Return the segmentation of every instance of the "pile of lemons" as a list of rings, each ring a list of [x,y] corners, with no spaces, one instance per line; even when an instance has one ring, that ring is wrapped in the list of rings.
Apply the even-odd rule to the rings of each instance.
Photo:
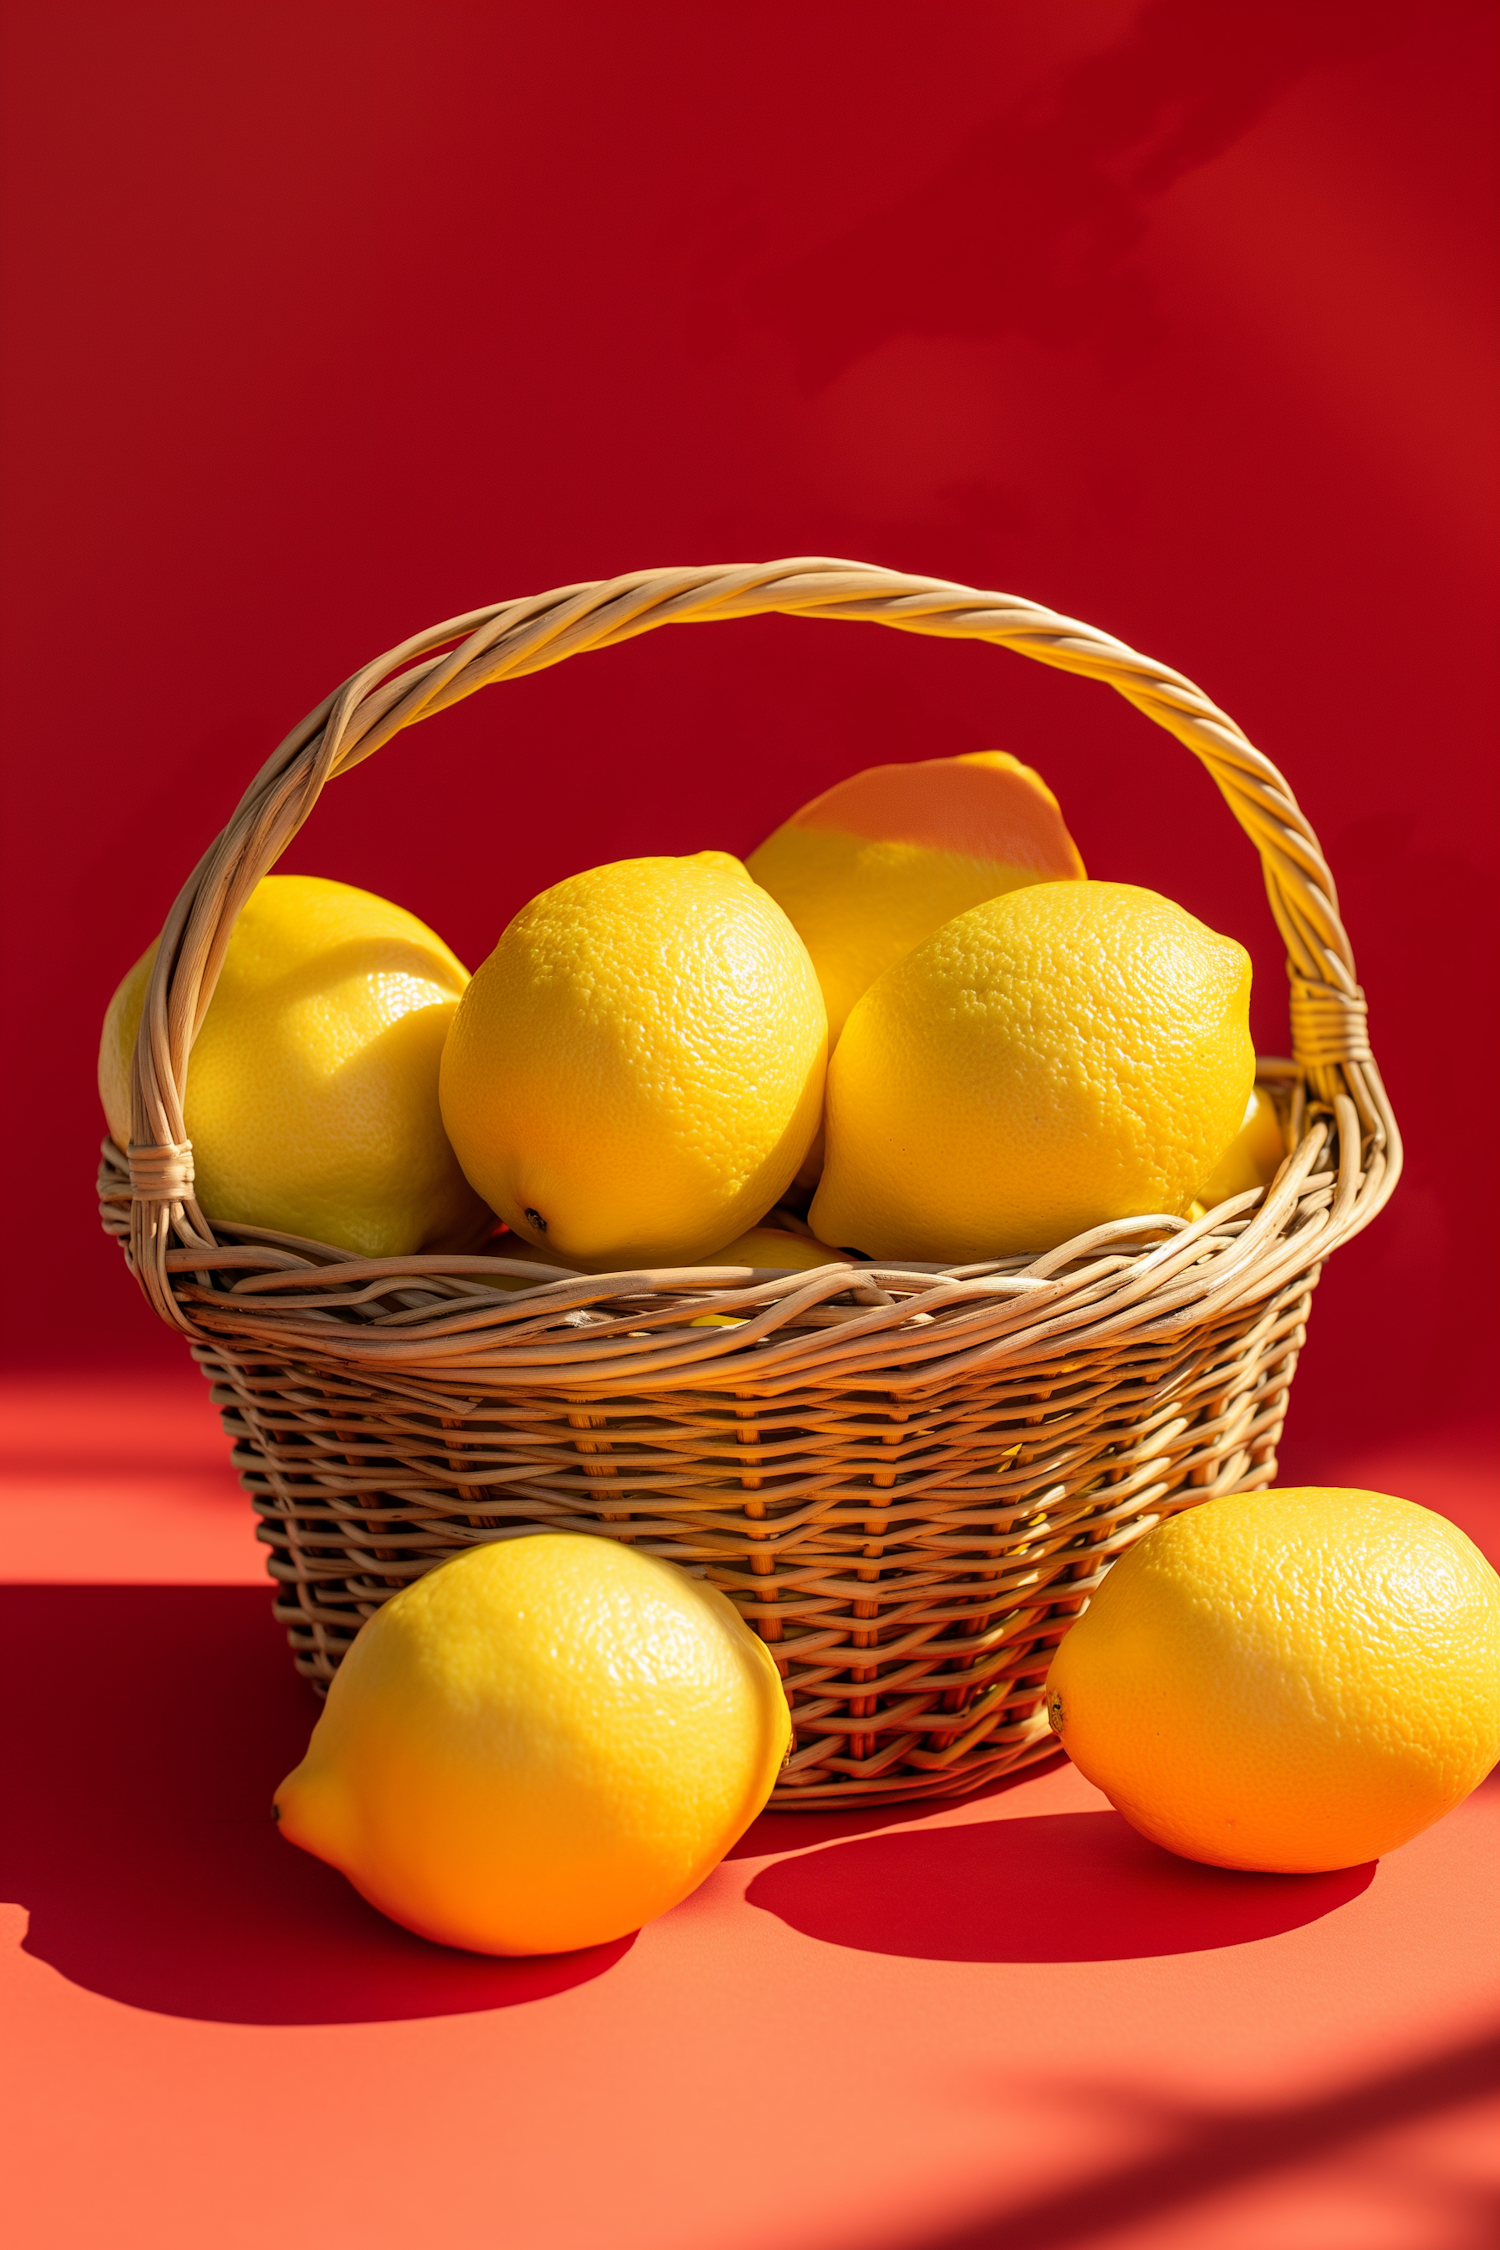
[[[1106,1220],[1174,1213],[1268,1178],[1283,1154],[1274,1104],[1255,1084],[1246,952],[1156,893],[1088,879],[1053,795],[1033,771],[1001,752],[869,769],[814,799],[742,862],[718,851],[597,866],[552,886],[520,910],[472,980],[442,939],[400,908],[350,887],[300,875],[266,877],[238,920],[192,1061],[185,1112],[202,1206],[213,1216],[385,1256],[472,1243],[502,1221],[520,1248],[590,1272],[714,1262],[759,1226],[861,1257],[946,1263],[1045,1249]],[[129,1142],[129,1061],[155,949],[134,966],[111,1003],[101,1048],[100,1091],[115,1140]]]
[[[855,1259],[947,1265],[1043,1250],[1111,1220],[1184,1215],[1270,1181],[1286,1152],[1271,1090],[1256,1085],[1246,951],[1155,892],[1088,878],[1054,796],[1032,769],[994,752],[869,769],[803,806],[742,863],[720,851],[618,862],[572,875],[523,906],[475,975],[416,917],[372,894],[310,876],[265,877],[237,921],[191,1062],[185,1111],[200,1204],[211,1219],[326,1243],[370,1259],[484,1245],[593,1273],[727,1263],[785,1270]],[[385,1912],[432,1938],[493,1953],[538,1953],[605,1941],[666,1910],[703,1879],[764,1805],[792,1738],[776,1664],[727,1599],[686,1573],[603,1538],[538,1534],[479,1545],[394,1597],[362,1629],[334,1682],[307,1756],[276,1799],[284,1834],[338,1866]],[[1350,1865],[1401,1843],[1474,1787],[1500,1750],[1500,1580],[1454,1527],[1405,1502],[1363,1494],[1285,1492],[1216,1500],[1160,1526],[1126,1556],[1061,1646],[1047,1687],[1051,1723],[1077,1763],[1142,1830],[1175,1851],[1226,1865],[1287,1869]],[[130,1063],[155,949],[119,985],[104,1022],[98,1078],[113,1139],[130,1142]]]

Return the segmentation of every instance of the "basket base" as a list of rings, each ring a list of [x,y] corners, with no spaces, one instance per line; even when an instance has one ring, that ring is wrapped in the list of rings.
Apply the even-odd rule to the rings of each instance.
[[[1316,1271],[1260,1302],[1166,1335],[1142,1333],[1015,1373],[975,1369],[930,1394],[813,1389],[764,1395],[674,1392],[593,1398],[515,1388],[478,1400],[443,1388],[195,1346],[256,1510],[296,1668],[322,1692],[363,1621],[395,1592],[469,1545],[551,1529],[613,1537],[675,1562],[726,1591],[771,1648],[792,1706],[796,1746],[770,1801],[779,1811],[956,1799],[1052,1754],[1042,1694],[1053,1651],[1116,1555],[1165,1515],[1224,1493],[1269,1485]]]
[[[926,1775],[906,1773],[887,1785],[844,1778],[799,1787],[777,1784],[765,1809],[778,1812],[826,1812],[930,1800],[945,1802],[971,1796],[1000,1780],[1065,1753],[1047,1722],[1039,1699],[1036,1723],[1022,1742],[1006,1746],[987,1758],[976,1754],[955,1767]]]

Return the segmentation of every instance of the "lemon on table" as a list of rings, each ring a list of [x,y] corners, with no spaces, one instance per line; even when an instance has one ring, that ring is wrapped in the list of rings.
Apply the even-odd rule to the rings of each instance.
[[[464,1178],[443,1129],[437,1098],[441,1050],[468,973],[444,943],[411,913],[374,894],[320,877],[271,875],[260,881],[233,928],[219,980],[190,1058],[185,1107],[199,1202],[209,1218],[304,1236],[371,1257],[409,1254],[466,1240],[485,1222],[485,1208]],[[123,1150],[130,1139],[130,1063],[156,948],[154,944],[123,980],[106,1011],[99,1056],[99,1090],[112,1135]]]
[[[1365,1491],[1285,1487],[1212,1500],[1158,1525],[1114,1564],[1091,1605],[1058,1647],[1047,1682],[1048,1715],[1074,1763],[1144,1835],[1184,1856],[1222,1866],[1312,1872],[1360,1864],[1398,1846],[1442,1816],[1482,1780],[1500,1753],[1500,1581],[1475,1546],[1449,1521],[1402,1499]]]
[[[425,1937],[489,1954],[534,1954],[608,1942],[666,1911],[698,1885],[764,1806],[790,1741],[790,1717],[772,1657],[725,1596],[669,1564],[600,1536],[542,1534],[475,1547],[398,1593],[364,1625],[335,1677],[304,1761],[278,1790],[275,1810],[284,1836],[339,1868],[374,1906]]]
[[[644,858],[597,867],[552,886],[520,911],[477,972],[456,1014],[442,1060],[441,1101],[447,1131],[471,1184],[515,1231],[563,1263],[599,1270],[698,1262],[769,1209],[789,1185],[818,1128],[826,1063],[826,1011],[807,951],[781,910],[726,853],[704,852],[685,858]]]
[[[1049,1248],[1098,1224],[1135,1215],[1182,1214],[1238,1130],[1255,1075],[1248,1020],[1251,967],[1244,949],[1153,892],[1115,883],[1071,881],[1021,888],[963,912],[879,977],[853,1009],[828,1069],[825,1169],[808,1218],[818,1236],[876,1257],[958,1262]]]
[[[1031,883],[1083,877],[1084,867],[1052,793],[1036,772],[1007,753],[992,751],[940,759],[877,766],[845,779],[800,809],[748,857],[749,873],[782,905],[808,947],[827,1002],[831,1052],[854,1003],[880,973],[958,913],[988,898]]]

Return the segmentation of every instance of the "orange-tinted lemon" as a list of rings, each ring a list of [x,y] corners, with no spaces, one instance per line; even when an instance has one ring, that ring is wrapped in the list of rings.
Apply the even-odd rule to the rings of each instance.
[[[873,767],[842,781],[800,809],[748,857],[749,873],[781,904],[808,947],[828,1005],[830,1052],[836,1045],[851,1008],[878,975],[960,911],[1023,885],[1082,877],[1085,869],[1052,793],[1034,771],[1005,752],[982,752],[951,758]]]

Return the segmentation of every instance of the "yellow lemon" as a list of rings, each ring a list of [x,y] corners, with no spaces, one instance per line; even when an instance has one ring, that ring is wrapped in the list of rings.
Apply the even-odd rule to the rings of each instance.
[[[732,1242],[718,1249],[701,1262],[710,1265],[745,1265],[757,1268],[774,1268],[814,1270],[826,1265],[852,1263],[845,1253],[810,1236],[766,1225],[752,1229]]]
[[[1089,1608],[1060,1644],[1047,1679],[1048,1716],[1074,1762],[1142,1833],[1176,1853],[1220,1866],[1311,1872],[1361,1864],[1396,1847],[1438,1819],[1479,1784],[1500,1753],[1500,1580],[1473,1544],[1448,1520],[1399,1498],[1363,1491],[1287,1487],[1212,1500],[1158,1525],[1113,1566]]]
[[[1211,1177],[1198,1188],[1198,1199],[1205,1210],[1253,1188],[1270,1184],[1281,1164],[1285,1153],[1282,1129],[1275,1103],[1267,1087],[1258,1085],[1253,1088],[1240,1129],[1216,1165]]]
[[[339,1868],[377,1908],[426,1937],[481,1952],[518,1955],[562,1951],[613,1940],[666,1911],[698,1885],[764,1806],[790,1742],[790,1718],[773,1659],[725,1596],[669,1564],[599,1536],[544,1534],[476,1547],[399,1592],[364,1625],[335,1677],[304,1761],[278,1790],[275,1810],[284,1836]]]
[[[845,1252],[816,1240],[803,1229],[793,1229],[768,1220],[693,1263],[708,1265],[745,1265],[762,1268],[814,1269],[830,1263],[855,1263]],[[491,1256],[525,1259],[528,1263],[547,1264],[548,1253],[509,1231],[496,1236],[487,1246]]]
[[[853,1264],[846,1254],[805,1235],[766,1225],[751,1230],[701,1261],[708,1265],[741,1265],[761,1269],[815,1270],[830,1264]],[[709,1314],[692,1321],[692,1325],[707,1327],[741,1325],[741,1321],[733,1316]]]
[[[805,805],[748,857],[749,873],[783,906],[808,948],[826,998],[831,1052],[853,1005],[878,975],[958,913],[986,899],[1032,883],[1084,877],[1083,864],[1052,793],[1038,775],[1006,752],[981,752],[958,757],[874,767],[848,778]]]
[[[1018,889],[961,914],[878,978],[852,1011],[828,1070],[826,1166],[808,1217],[817,1235],[880,1258],[959,1262],[1047,1248],[1103,1222],[1139,1215],[1182,1213],[1239,1128],[1255,1073],[1247,1019],[1251,971],[1245,950],[1154,893],[1127,885],[1072,881]]]
[[[812,963],[786,916],[731,856],[707,851],[690,857],[638,859],[598,867],[557,884],[522,908],[473,979],[455,1016],[441,1064],[443,1120],[469,1180],[513,1230],[563,1263],[599,1270],[698,1262],[766,1211],[788,1187],[818,1127],[826,1062],[826,1014]]]
[[[443,942],[411,913],[370,893],[324,878],[272,875],[260,882],[233,929],[220,978],[190,1059],[184,1122],[193,1147],[197,1198],[209,1218],[311,1237],[366,1256],[402,1255],[465,1240],[485,1221],[484,1207],[464,1179],[442,1127],[437,1099],[441,1050],[468,973]],[[111,1133],[123,1149],[130,1139],[130,1063],[155,950],[154,944],[123,980],[106,1013],[99,1058],[100,1093]]]

